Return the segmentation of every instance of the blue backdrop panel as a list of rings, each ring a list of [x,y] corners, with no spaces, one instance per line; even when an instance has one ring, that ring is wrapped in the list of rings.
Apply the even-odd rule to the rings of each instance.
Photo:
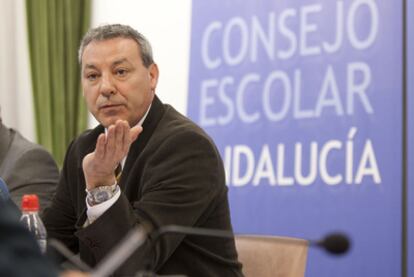
[[[408,201],[407,217],[408,221],[408,229],[407,233],[408,237],[408,256],[407,260],[408,268],[408,272],[407,276],[414,276],[414,169],[414,96],[414,13],[413,15],[414,7],[414,1],[407,1],[407,7],[406,11],[407,17],[407,68],[407,93],[408,91],[407,100],[408,114],[407,118],[408,142],[408,163],[407,167],[408,179],[408,187],[407,189],[408,193],[407,197]]]
[[[401,206],[402,154],[401,149],[402,115],[402,6],[399,2],[366,0],[340,1],[269,1],[213,0],[209,1],[193,1],[191,54],[188,114],[210,134],[216,142],[224,159],[227,175],[233,224],[236,232],[282,235],[316,239],[331,231],[340,230],[349,234],[354,246],[346,257],[333,258],[315,248],[309,251],[307,276],[399,276],[401,272]]]

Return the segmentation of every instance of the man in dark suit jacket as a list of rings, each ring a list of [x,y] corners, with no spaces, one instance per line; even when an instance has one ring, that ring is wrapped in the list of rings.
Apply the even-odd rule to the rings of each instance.
[[[8,185],[12,200],[20,207],[21,197],[25,194],[37,194],[39,198],[41,211],[50,203],[56,189],[59,177],[59,170],[52,156],[41,146],[31,142],[26,139],[18,132],[5,126],[0,117],[0,175]]]
[[[137,224],[146,223],[156,228],[172,224],[232,231],[222,160],[214,144],[204,131],[168,105],[164,105],[154,94],[159,74],[157,66],[153,61],[151,48],[147,40],[131,27],[122,25],[107,25],[90,30],[83,39],[79,52],[82,69],[82,80],[83,92],[89,109],[101,125],[83,134],[69,146],[56,195],[51,207],[45,211],[44,220],[49,236],[59,239],[75,252],[79,251],[82,259],[93,267]],[[145,244],[115,273],[120,276],[132,276],[148,264],[159,274],[185,274],[189,276],[241,276],[241,265],[237,260],[234,239],[223,239],[177,235],[165,235],[153,250]],[[114,172],[120,164],[122,168],[122,174],[119,180]]]

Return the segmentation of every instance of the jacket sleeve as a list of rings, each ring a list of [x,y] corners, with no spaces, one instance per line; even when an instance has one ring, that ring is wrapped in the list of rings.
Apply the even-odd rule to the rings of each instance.
[[[75,225],[77,218],[75,207],[77,203],[77,199],[74,192],[77,186],[76,180],[78,179],[78,172],[76,164],[76,158],[73,152],[73,142],[69,147],[67,152],[57,188],[56,193],[53,198],[51,205],[46,208],[42,216],[42,218],[48,233],[48,237],[56,239],[65,244],[72,252],[77,253],[79,250],[77,239],[74,235],[76,230]],[[70,177],[73,183],[70,183],[69,178]]]
[[[12,170],[10,170],[11,174],[8,176],[6,181],[10,186],[10,193],[13,201],[19,206],[21,201],[21,197],[25,194],[37,194],[39,198],[41,211],[49,205],[55,192],[59,177],[59,171],[55,162],[51,155],[45,150],[39,147],[34,147],[24,152],[16,161]]]
[[[213,201],[219,194],[225,194],[227,190],[224,184],[224,172],[221,159],[215,147],[207,137],[195,132],[176,132],[171,136],[161,141],[151,142],[140,156],[136,163],[144,163],[141,176],[131,176],[137,179],[136,184],[139,188],[139,199],[130,203],[123,193],[116,203],[92,224],[78,231],[77,235],[81,241],[89,245],[97,260],[102,259],[104,255],[110,251],[134,225],[148,221],[156,228],[161,226],[173,224],[187,226],[196,226],[205,219],[210,211],[214,208]],[[162,266],[178,246],[184,237],[180,235],[169,235],[162,238],[159,245],[154,249],[149,249],[148,243],[142,247],[118,270],[118,274],[132,274],[141,269],[150,261],[156,269]]]

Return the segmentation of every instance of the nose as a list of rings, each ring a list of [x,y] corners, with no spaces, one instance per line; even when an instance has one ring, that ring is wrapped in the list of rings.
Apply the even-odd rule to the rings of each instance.
[[[100,92],[104,97],[108,98],[112,95],[116,93],[116,89],[114,85],[113,81],[110,75],[108,74],[103,74],[101,78]]]

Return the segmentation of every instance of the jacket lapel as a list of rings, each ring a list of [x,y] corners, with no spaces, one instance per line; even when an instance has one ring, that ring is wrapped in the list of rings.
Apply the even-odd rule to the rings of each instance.
[[[124,184],[125,180],[124,176],[129,176],[130,171],[134,165],[136,160],[147,144],[162,117],[165,111],[164,106],[157,96],[155,96],[152,105],[148,114],[142,126],[143,127],[143,131],[139,136],[136,141],[132,144],[130,149],[128,155],[123,171],[120,181],[121,188],[125,188]]]

